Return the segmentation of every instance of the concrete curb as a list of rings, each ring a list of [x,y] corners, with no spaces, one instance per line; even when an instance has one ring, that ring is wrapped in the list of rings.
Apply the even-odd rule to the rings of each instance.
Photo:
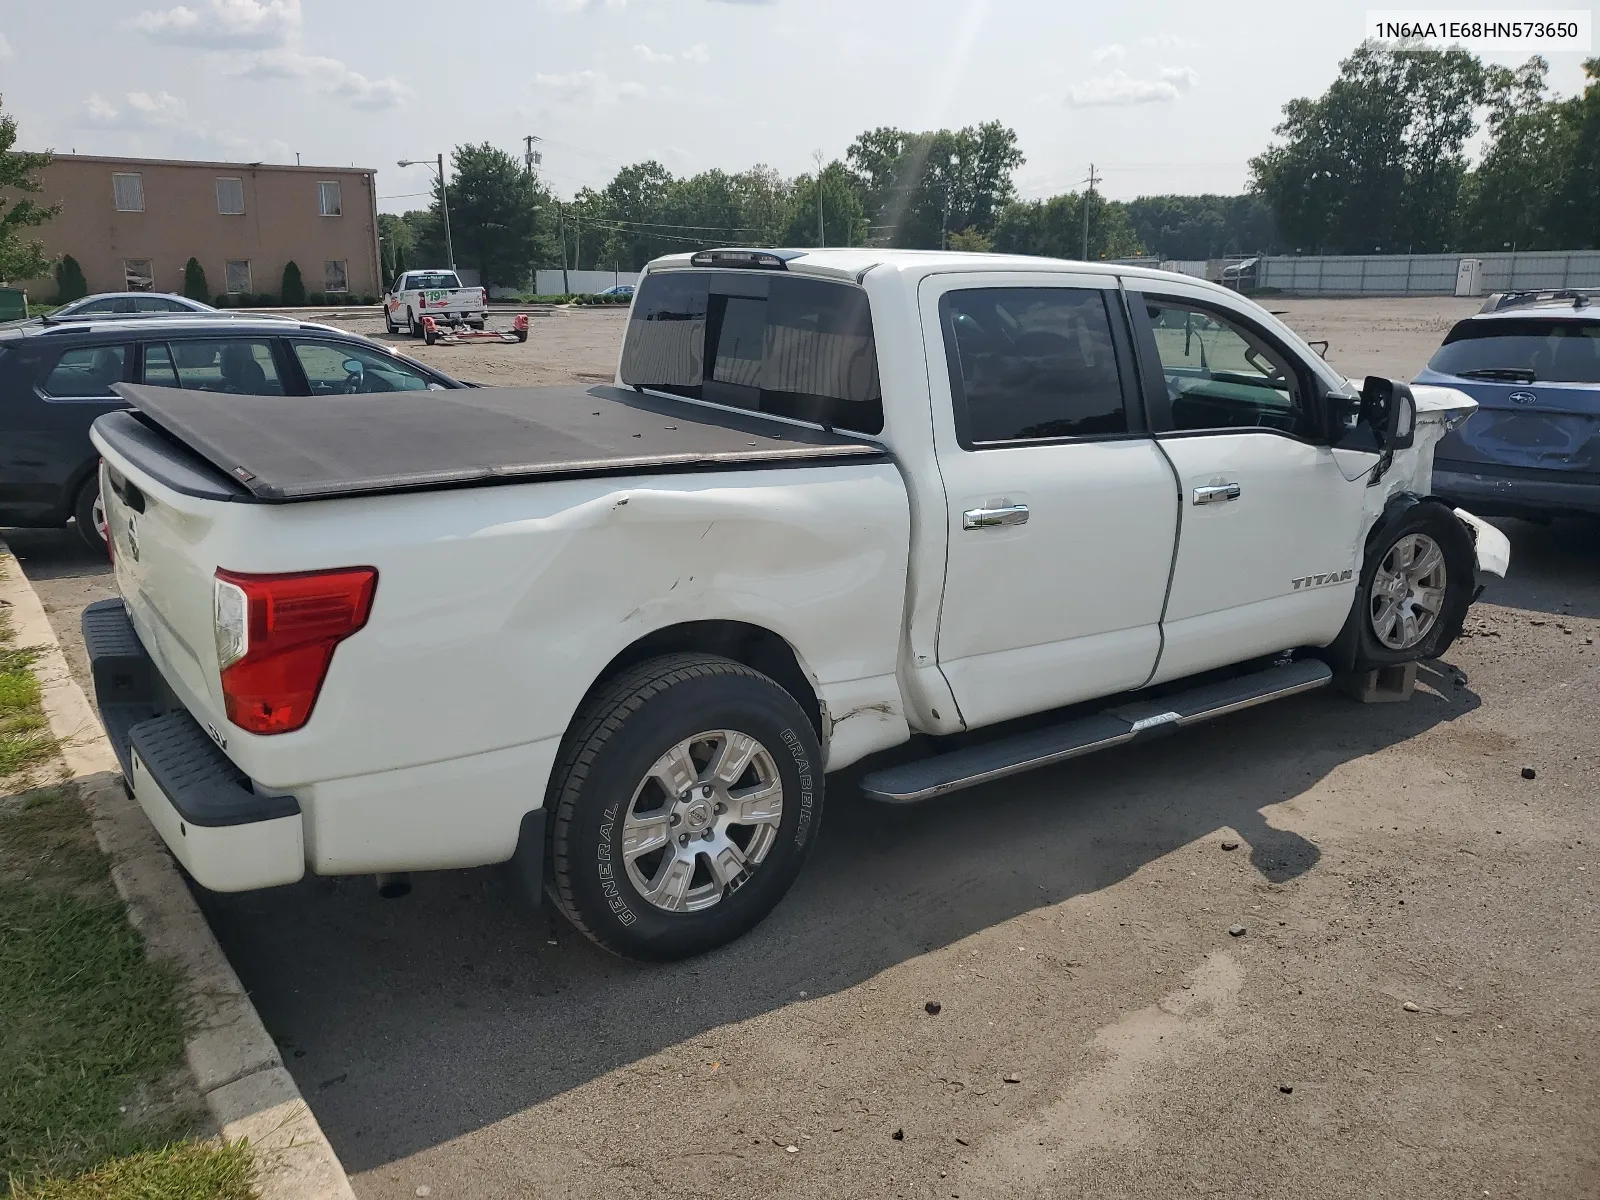
[[[40,601],[10,551],[0,541],[0,606],[8,613],[17,645],[38,650],[33,669],[41,684],[42,703],[61,754],[91,816],[98,844],[111,861],[111,878],[152,956],[174,962],[181,972],[193,1020],[184,1055],[218,1131],[229,1141],[247,1138],[258,1156],[258,1192],[262,1200],[355,1200],[345,1172],[158,835],[124,789],[120,767],[97,716],[72,674]]]

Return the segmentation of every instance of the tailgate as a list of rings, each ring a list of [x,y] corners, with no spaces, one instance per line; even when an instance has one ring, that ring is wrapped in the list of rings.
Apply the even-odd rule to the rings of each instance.
[[[1461,380],[1450,383],[1479,401],[1479,408],[1462,427],[1447,434],[1436,451],[1436,461],[1477,465],[1487,464],[1558,471],[1600,473],[1600,385],[1577,383],[1509,383]]]
[[[215,730],[223,728],[223,709],[213,619],[213,577],[217,568],[215,528],[237,506],[224,488],[210,481],[211,496],[191,494],[174,486],[168,472],[150,470],[137,442],[106,438],[98,425],[91,435],[103,457],[102,488],[117,585],[140,637],[164,678],[195,717]],[[133,425],[132,416],[117,414]]]

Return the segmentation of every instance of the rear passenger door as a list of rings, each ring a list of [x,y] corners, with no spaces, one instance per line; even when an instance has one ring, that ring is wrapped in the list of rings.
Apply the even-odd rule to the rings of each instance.
[[[973,274],[931,275],[922,286],[920,300],[927,347],[936,454],[945,489],[948,550],[938,640],[938,661],[969,728],[1139,686],[1150,676],[1159,656],[1161,613],[1174,551],[1178,509],[1171,470],[1144,426],[1127,323],[1115,278],[1096,275]]]
[[[235,394],[286,395],[285,377],[288,373],[276,338],[191,338],[143,343],[140,382],[152,385]]]
[[[42,335],[10,351],[0,382],[0,508],[17,520],[33,520],[58,512],[64,521],[77,489],[89,475],[97,456],[87,433],[91,424],[100,414],[126,405],[112,390],[112,384],[130,379],[131,347],[123,341],[63,346],[52,344],[52,335]]]

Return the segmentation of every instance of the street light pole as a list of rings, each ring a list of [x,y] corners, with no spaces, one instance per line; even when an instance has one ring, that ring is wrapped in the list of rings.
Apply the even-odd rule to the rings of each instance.
[[[447,190],[444,172],[444,162],[442,153],[437,155],[435,164],[430,164],[423,160],[399,160],[397,165],[403,168],[420,165],[434,168],[438,176],[448,263],[449,270],[456,271],[448,208]]]
[[[447,249],[448,266],[453,272],[456,268],[456,262],[454,258],[447,195],[447,188],[444,173],[443,156],[441,152],[437,157],[437,170],[440,183],[441,201]]]

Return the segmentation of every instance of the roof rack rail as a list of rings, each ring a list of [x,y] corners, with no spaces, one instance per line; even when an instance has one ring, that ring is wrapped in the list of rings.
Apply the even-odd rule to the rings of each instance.
[[[1493,293],[1486,300],[1479,312],[1494,312],[1529,304],[1566,300],[1571,300],[1574,308],[1587,307],[1593,299],[1600,298],[1600,288],[1558,288],[1554,289],[1527,289]]]

